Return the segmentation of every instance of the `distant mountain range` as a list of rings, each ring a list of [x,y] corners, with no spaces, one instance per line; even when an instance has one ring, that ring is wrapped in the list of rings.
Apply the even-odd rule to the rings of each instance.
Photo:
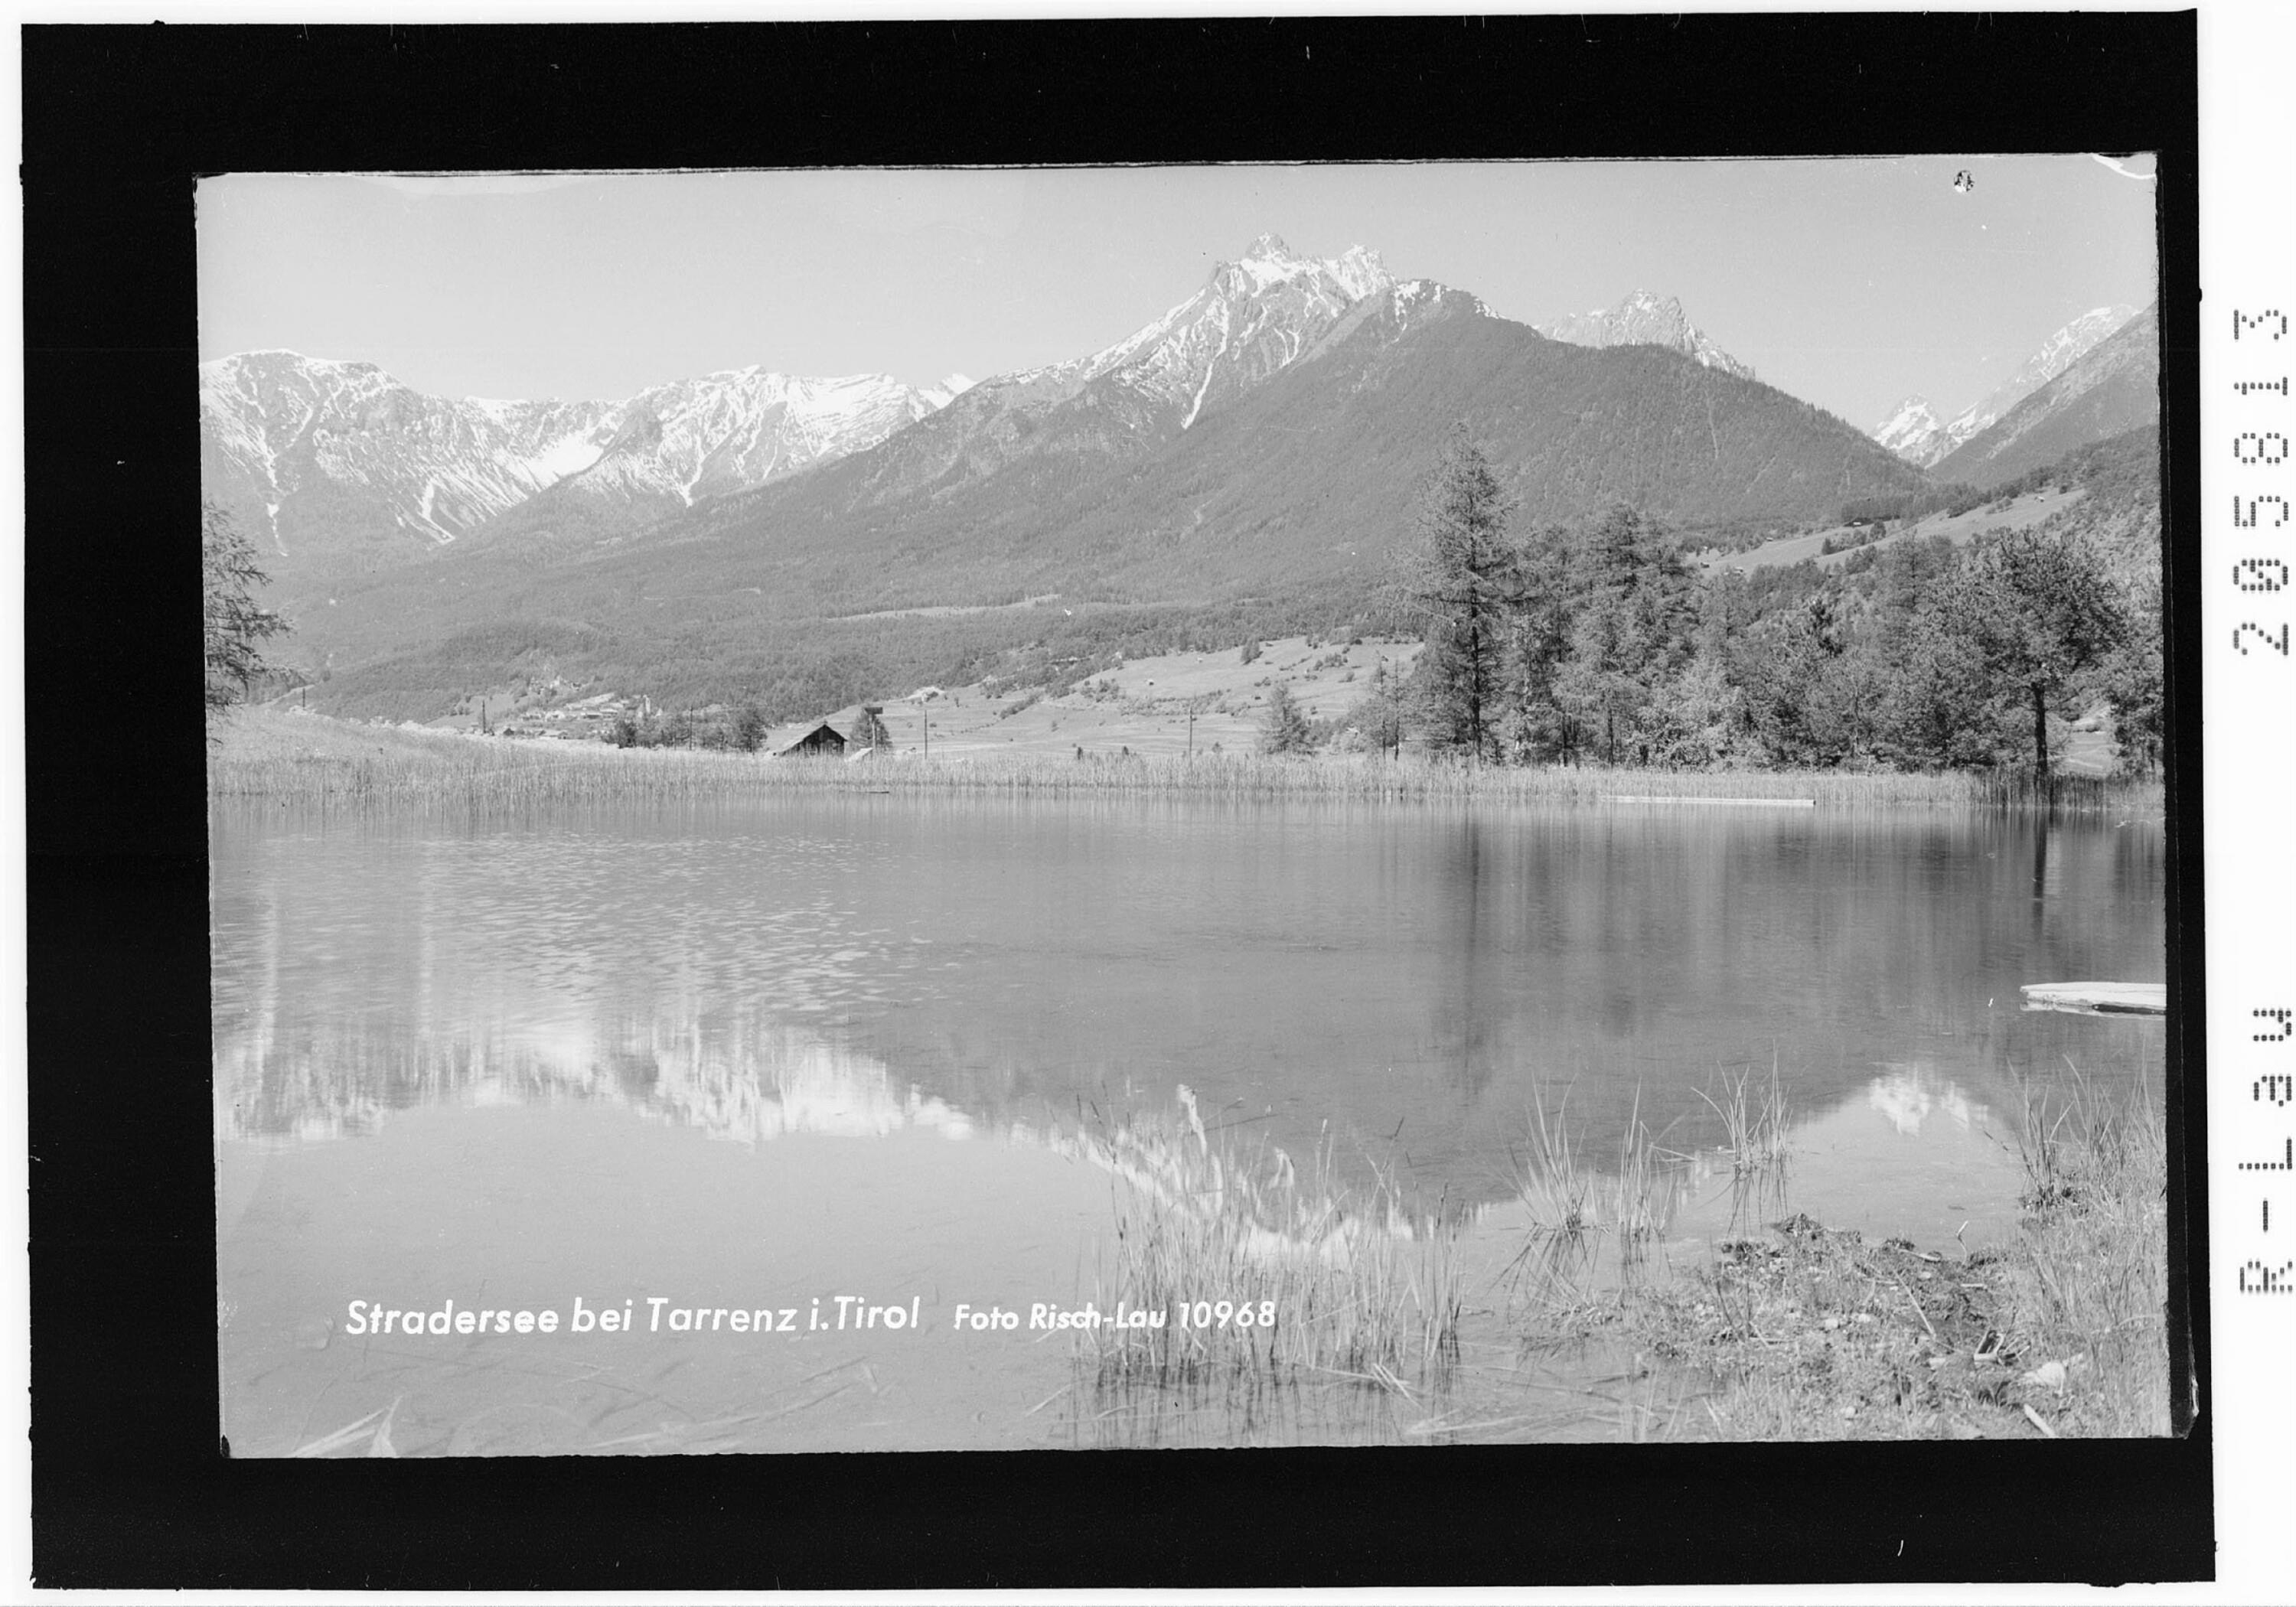
[[[718,501],[659,526],[646,542],[678,541],[689,563],[710,543],[746,574],[769,573],[783,594],[811,592],[827,611],[1079,593],[1137,603],[1368,584],[1410,528],[1417,480],[1454,421],[1467,421],[1532,518],[1570,519],[1626,499],[1670,519],[1831,514],[1846,496],[1916,488],[1923,479],[1832,416],[1773,389],[1649,345],[1588,350],[1493,316],[1475,296],[1429,281],[1386,282],[1353,302],[1302,301],[1288,283],[1240,293],[1229,264],[1170,332],[1146,346],[1160,389],[1142,388],[1128,365],[1049,397],[988,382],[882,446],[780,486]],[[1206,324],[1265,332],[1264,365],[1224,387],[1218,346],[1201,338]],[[1176,345],[1195,357],[1167,365]]]
[[[201,365],[203,489],[231,510],[285,571],[369,570],[414,559],[547,493],[560,504],[611,505],[628,518],[650,518],[709,496],[758,485],[869,446],[942,406],[968,382],[955,375],[943,387],[919,391],[880,374],[826,380],[791,377],[751,367],[657,386],[625,400],[603,402],[451,400],[416,393],[371,363],[320,360],[288,351],[258,351]]]
[[[796,713],[923,682],[968,683],[1016,652],[1070,662],[1116,644],[1212,644],[1305,630],[1364,629],[1391,615],[1393,562],[1411,536],[1420,477],[1464,421],[1529,520],[1570,523],[1624,500],[1680,529],[1831,521],[1847,502],[1923,493],[1933,477],[1835,416],[1764,384],[1695,329],[1677,302],[1638,292],[1600,317],[1555,324],[1570,340],[1496,316],[1473,294],[1426,279],[1397,280],[1370,250],[1310,259],[1268,234],[1214,270],[1200,291],[1119,341],[1067,363],[922,391],[882,377],[808,381],[750,369],[662,386],[614,403],[453,402],[418,395],[371,365],[253,353],[202,366],[207,484],[271,551],[275,598],[297,619],[299,656],[331,668],[330,702],[354,712],[436,713],[465,691],[524,674],[696,704],[763,688]],[[2090,383],[2079,358],[1963,447],[1987,478],[2010,478],[2029,451],[2121,416],[2136,373]]]
[[[1871,433],[1876,440],[1900,456],[1924,468],[1932,467],[2009,413],[2013,408],[2124,326],[2136,313],[2132,307],[2095,307],[2053,333],[2006,381],[1950,421],[1940,422],[1928,400],[1919,395],[1907,397]]]
[[[1991,486],[2054,463],[2081,447],[2160,421],[2158,305],[2130,317],[1934,465],[1933,473],[1941,480]]]
[[[1560,341],[1597,348],[1642,344],[1660,346],[1684,353],[1704,365],[1748,380],[1757,377],[1753,369],[1717,347],[1687,316],[1677,299],[1637,289],[1614,307],[1590,311],[1534,325],[1539,332]]]
[[[1570,520],[1625,499],[1673,521],[1831,518],[1845,499],[1918,491],[1927,479],[1836,417],[1676,345],[1644,340],[1597,348],[1556,340],[1492,314],[1475,295],[1428,280],[1398,280],[1367,250],[1311,259],[1264,235],[1177,307],[1113,345],[1064,364],[986,380],[871,446],[756,486],[606,519],[602,496],[573,497],[595,466],[480,524],[418,562],[325,582],[325,596],[301,605],[308,644],[333,655],[337,693],[426,705],[516,663],[541,663],[673,701],[797,678],[832,706],[868,690],[853,681],[868,664],[914,680],[971,679],[984,655],[1108,625],[1110,609],[1190,638],[1361,621],[1393,605],[1385,590],[1396,546],[1409,539],[1418,481],[1455,422],[1466,421],[1532,519]],[[1059,610],[1018,606],[1053,595]]]

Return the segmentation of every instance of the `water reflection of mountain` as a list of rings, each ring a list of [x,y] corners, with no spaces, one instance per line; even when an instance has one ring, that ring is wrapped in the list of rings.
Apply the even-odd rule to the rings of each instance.
[[[1886,1118],[1901,1136],[1915,1138],[1933,1118],[1944,1119],[1964,1132],[1993,1120],[1991,1109],[1981,1101],[1973,1100],[1949,1078],[1940,1075],[1934,1066],[1923,1063],[1889,1065],[1867,1084],[1866,1103]]]
[[[2072,1062],[2106,1081],[2161,1065],[2161,1024],[2022,1013],[2015,985],[2048,977],[2161,975],[2161,833],[1946,814],[1423,810],[828,799],[621,820],[597,815],[479,832],[435,824],[295,830],[253,821],[218,827],[214,914],[218,1132],[275,1136],[365,1131],[392,1110],[431,1100],[595,1098],[740,1138],[912,1124],[1049,1130],[1165,1108],[1185,1082],[1213,1119],[1301,1155],[1329,1136],[1344,1161],[1365,1153],[1459,1200],[1500,1198],[1535,1105],[1564,1110],[1587,1158],[1606,1166],[1631,1115],[1668,1148],[1694,1152],[1721,1136],[1702,1095],[1725,1076],[1777,1074],[1799,1113],[1862,1103],[1890,1067],[1926,1065],[1974,1106],[2019,1111],[2016,1079]]]
[[[394,1111],[430,1104],[482,1105],[564,1100],[601,1101],[701,1130],[713,1137],[755,1144],[793,1133],[873,1137],[906,1127],[929,1127],[955,1139],[975,1130],[972,1119],[940,1099],[897,1081],[885,1066],[802,1026],[750,1021],[726,1031],[627,1019],[608,1029],[570,1027],[545,1035],[500,1026],[457,1031],[440,1040],[365,1030],[261,1031],[218,1040],[216,1063],[218,1134],[226,1138],[348,1138],[372,1133]]]

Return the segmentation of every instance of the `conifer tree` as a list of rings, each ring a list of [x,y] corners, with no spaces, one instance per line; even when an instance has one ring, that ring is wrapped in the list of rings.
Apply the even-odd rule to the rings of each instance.
[[[1523,601],[1522,561],[1507,527],[1513,504],[1463,422],[1455,430],[1441,458],[1422,488],[1418,516],[1419,541],[1405,590],[1407,599],[1424,621],[1426,645],[1417,674],[1423,691],[1423,717],[1431,747],[1496,761],[1503,758],[1502,724],[1513,618]]]
[[[1267,709],[1263,718],[1260,743],[1262,752],[1275,754],[1308,751],[1313,745],[1313,734],[1305,714],[1292,695],[1287,685],[1278,682],[1270,692]]]
[[[210,715],[249,696],[254,682],[270,669],[258,644],[291,628],[284,618],[254,602],[253,588],[268,583],[268,577],[258,564],[252,544],[219,504],[202,499],[201,518],[205,660],[205,708]]]

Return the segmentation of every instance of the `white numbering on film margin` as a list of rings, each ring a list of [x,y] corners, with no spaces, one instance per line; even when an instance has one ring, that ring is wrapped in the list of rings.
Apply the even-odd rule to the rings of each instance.
[[[2234,432],[2230,445],[2234,463],[2244,469],[2284,467],[2290,457],[2290,437],[2283,430],[2247,429]],[[2292,505],[2284,495],[2270,493],[2250,494],[2243,488],[2233,497],[2233,523],[2234,529],[2256,529],[2267,504],[2274,509],[2267,529],[2282,529],[2289,523]],[[2283,309],[2273,307],[2253,314],[2233,308],[2232,340],[2278,343],[2289,333],[2290,319]],[[2287,582],[2287,564],[2276,558],[2251,558],[2234,564],[2234,578],[2236,588],[2248,593],[2281,591]],[[2252,657],[2249,635],[2285,659],[2290,653],[2290,627],[2284,620],[2276,629],[2252,619],[2238,623],[2231,639],[2237,653]],[[2288,398],[2291,391],[2287,376],[2273,380],[2254,379],[2234,382],[2233,390],[2243,398],[2259,393]]]

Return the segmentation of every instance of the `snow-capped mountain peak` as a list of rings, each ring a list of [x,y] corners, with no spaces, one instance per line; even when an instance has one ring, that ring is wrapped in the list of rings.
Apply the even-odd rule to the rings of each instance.
[[[1390,340],[1445,316],[1488,315],[1480,300],[1428,280],[1398,282],[1374,251],[1357,244],[1332,259],[1304,257],[1275,234],[1257,237],[1236,258],[1218,262],[1198,291],[1129,335],[1085,357],[990,378],[965,391],[932,421],[871,454],[862,477],[869,499],[886,503],[931,487],[937,495],[1000,473],[1010,464],[1060,454],[1087,459],[1146,448],[1183,432],[1297,365],[1312,363],[1373,321]]]
[[[1743,378],[1755,378],[1754,370],[1720,348],[1688,318],[1678,299],[1637,288],[1615,306],[1533,325],[1540,334],[1568,343],[1601,348],[1625,345],[1659,345],[1680,351],[1703,365]]]
[[[345,497],[368,510],[355,521],[366,530],[401,532],[437,545],[451,541],[549,488],[571,481],[619,502],[645,501],[666,507],[718,492],[749,488],[866,447],[945,405],[951,394],[916,390],[881,374],[819,379],[782,374],[755,365],[654,386],[627,400],[569,402],[428,396],[413,390],[372,363],[336,361],[275,350],[236,354],[200,365],[204,483],[285,556],[296,551],[304,502],[335,505],[319,522],[340,532]]]
[[[1925,468],[1934,465],[1972,438],[1980,434],[2128,323],[2137,310],[2123,305],[2095,307],[2068,323],[2046,340],[2006,381],[1947,422],[1939,424],[1931,414],[1926,431],[1900,423],[1906,404],[1871,432],[1874,439],[1906,460]]]
[[[1868,433],[1878,444],[1910,461],[1923,462],[1920,455],[1930,448],[1941,437],[1942,424],[1926,398],[1917,395],[1902,399],[1886,418]]]
[[[972,378],[959,372],[953,372],[939,380],[936,384],[922,388],[919,394],[931,403],[936,410],[946,406],[956,397],[972,389],[975,383]]]
[[[995,395],[1032,406],[1054,406],[1105,378],[1158,406],[1177,406],[1183,430],[1228,393],[1262,381],[1312,349],[1317,340],[1356,303],[1396,283],[1377,254],[1359,245],[1330,260],[1300,257],[1278,237],[1269,233],[1258,237],[1239,258],[1218,264],[1203,288],[1147,326],[1086,357],[988,381],[975,391],[985,407]]]
[[[1337,258],[1319,259],[1299,256],[1277,235],[1267,233],[1255,239],[1239,258],[1217,266],[1210,287],[1254,296],[1278,285],[1307,280],[1337,287],[1352,301],[1391,284],[1393,279],[1376,253],[1359,244],[1351,246]]]

